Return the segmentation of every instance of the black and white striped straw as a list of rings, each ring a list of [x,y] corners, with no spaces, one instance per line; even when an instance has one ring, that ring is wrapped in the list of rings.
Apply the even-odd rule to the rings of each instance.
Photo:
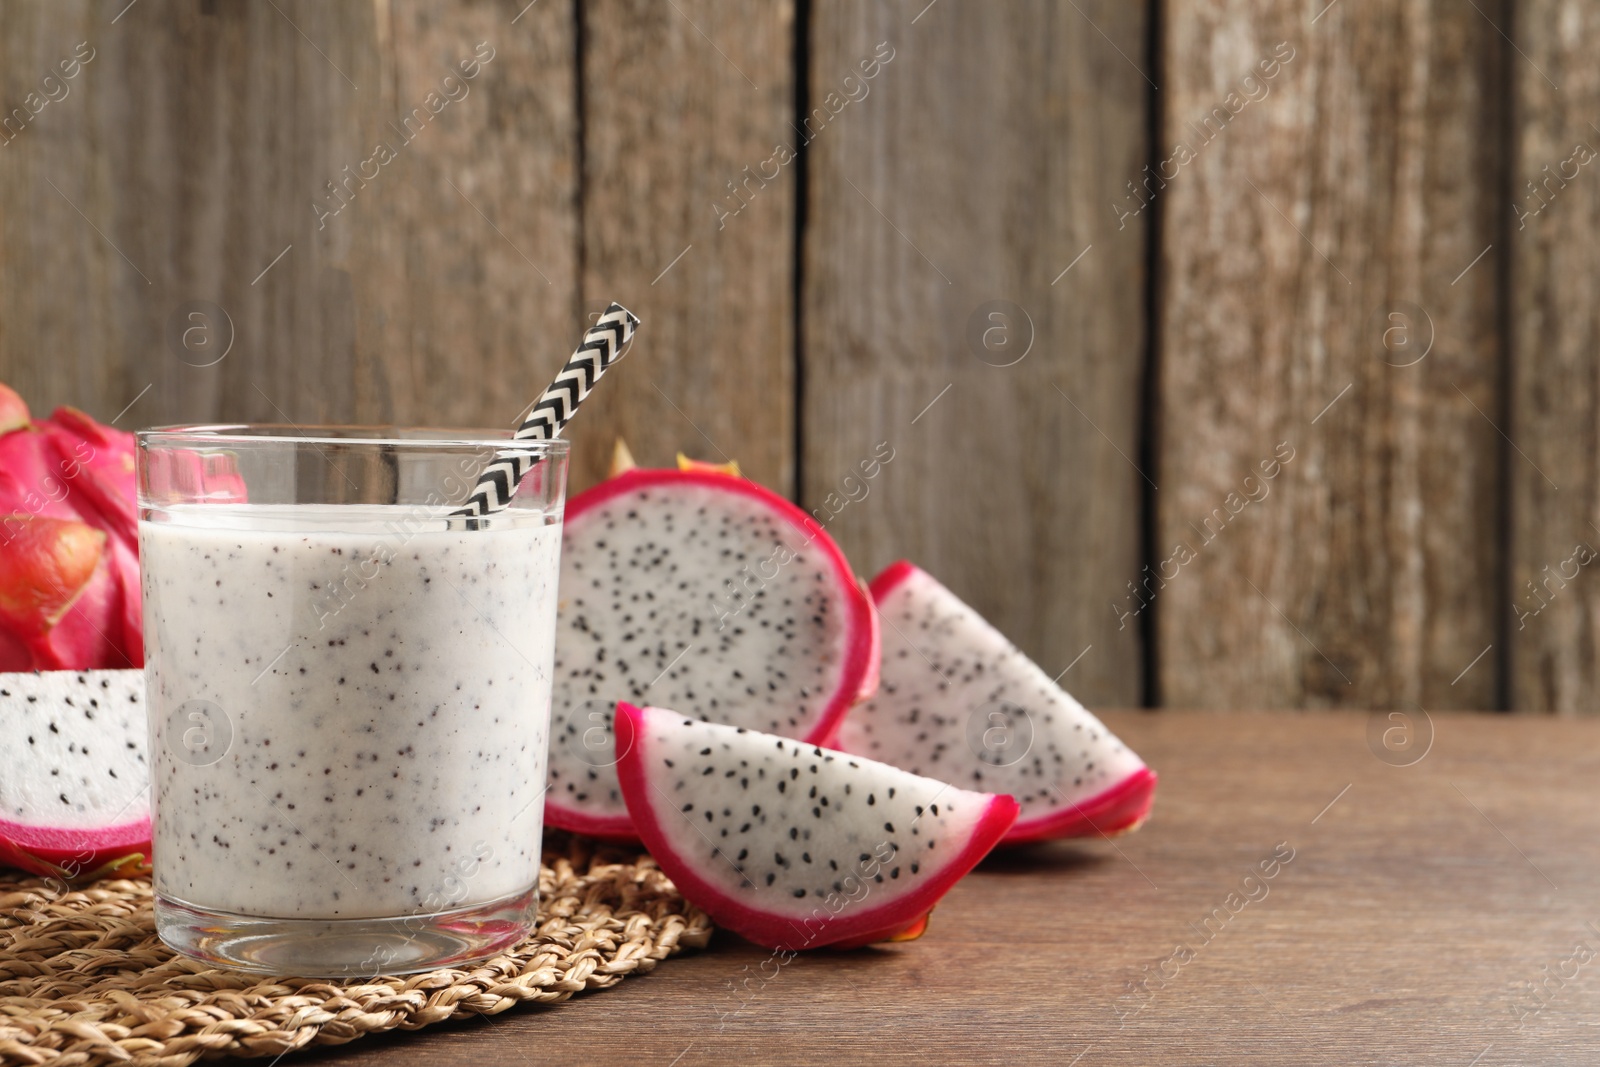
[[[614,301],[585,334],[576,351],[533,407],[513,436],[513,440],[548,440],[558,437],[603,373],[619,359],[640,320]],[[450,514],[479,517],[507,507],[521,480],[535,462],[527,453],[507,451],[497,456],[481,474],[465,505]]]

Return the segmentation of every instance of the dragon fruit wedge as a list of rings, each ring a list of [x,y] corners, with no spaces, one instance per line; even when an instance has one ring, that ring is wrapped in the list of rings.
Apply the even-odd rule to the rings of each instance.
[[[831,538],[802,510],[745,478],[692,464],[688,469],[629,469],[576,496],[568,503],[564,525],[554,675],[547,819],[550,825],[618,840],[636,836],[616,780],[612,724],[616,700],[649,701],[674,707],[687,716],[809,740],[827,736],[851,705],[875,688],[878,653],[876,618],[869,599]]]
[[[828,946],[842,948],[919,936],[937,901],[1001,839],[1018,815],[1014,798],[967,791],[869,760],[752,730],[700,721],[669,710],[619,703],[616,721],[619,785],[640,836],[661,868],[688,898],[725,927],[762,946],[788,951]]]
[[[880,690],[843,720],[835,743],[845,751],[980,789],[1013,794],[1021,803],[1021,814],[1005,839],[1008,844],[1063,837],[1118,833],[1136,828],[1149,813],[1158,778],[1137,755],[977,613],[927,573],[904,561],[889,566],[870,585],[886,624]]]
[[[7,742],[0,749],[0,862],[40,874],[80,880],[136,868],[148,860],[151,836],[144,676],[142,669],[0,673],[0,724]]]
[[[49,419],[32,421],[20,396],[0,384],[0,670],[80,670],[142,665],[143,653],[132,435],[105,427],[76,409],[59,407]]]

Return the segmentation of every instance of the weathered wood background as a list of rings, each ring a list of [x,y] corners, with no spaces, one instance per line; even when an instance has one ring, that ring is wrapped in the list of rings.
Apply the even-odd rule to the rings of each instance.
[[[564,357],[588,314],[616,297],[646,321],[627,368],[595,396],[576,430],[575,484],[601,477],[612,438],[623,433],[644,463],[737,456],[749,474],[817,510],[864,573],[907,555],[942,577],[1093,705],[1444,707],[1590,713],[1600,670],[1600,586],[1587,565],[1600,545],[1600,165],[1600,8],[1570,0],[1305,0],[779,0],[92,0],[3,0],[0,15],[0,375],[39,409],[68,402],[124,427],[197,420],[507,423]],[[844,503],[843,478],[884,447],[894,452],[863,498]]]

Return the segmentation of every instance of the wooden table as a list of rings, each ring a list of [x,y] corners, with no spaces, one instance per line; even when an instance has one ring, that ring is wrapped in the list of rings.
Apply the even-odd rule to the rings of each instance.
[[[761,984],[765,952],[721,934],[705,952],[664,962],[654,974],[560,1006],[375,1039],[305,1059],[354,1064],[630,1064],[687,1067],[702,1064],[1109,1064],[1598,1064],[1600,1047],[1600,722],[1457,715],[1433,715],[1431,749],[1409,767],[1423,745],[1381,761],[1368,739],[1369,718],[1360,714],[1126,713],[1105,717],[1164,777],[1153,818],[1130,838],[1051,845],[992,858],[949,894],[923,940],[881,949],[799,956]],[[1263,881],[1257,864],[1291,848],[1294,857]],[[744,1008],[732,991],[750,977]]]

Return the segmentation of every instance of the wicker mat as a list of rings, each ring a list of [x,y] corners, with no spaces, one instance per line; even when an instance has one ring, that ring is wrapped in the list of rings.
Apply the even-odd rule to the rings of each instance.
[[[53,881],[0,872],[0,1063],[71,1065],[123,1064],[174,1067],[225,1056],[278,1056],[287,1050],[348,1042],[369,1033],[418,1028],[459,1016],[498,1013],[522,1003],[553,1004],[585,990],[605,989],[687,947],[703,947],[712,930],[708,917],[687,903],[647,856],[552,833],[545,846],[538,930],[512,952],[475,967],[356,982],[253,976],[177,958],[155,936],[148,879],[102,881],[73,890]]]

